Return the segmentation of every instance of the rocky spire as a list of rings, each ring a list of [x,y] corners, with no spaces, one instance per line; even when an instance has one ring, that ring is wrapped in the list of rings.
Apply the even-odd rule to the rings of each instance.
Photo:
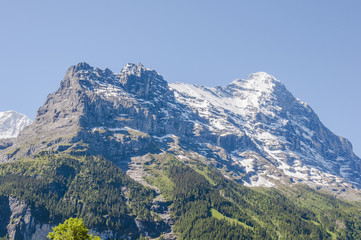
[[[168,91],[168,85],[161,75],[159,75],[156,71],[146,68],[142,64],[136,65],[129,62],[122,70],[120,74],[120,82],[125,90],[130,93],[135,94],[140,97],[146,99],[151,99],[161,94],[165,91]]]

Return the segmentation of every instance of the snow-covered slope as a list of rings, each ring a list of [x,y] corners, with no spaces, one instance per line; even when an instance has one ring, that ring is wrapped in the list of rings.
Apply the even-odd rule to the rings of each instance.
[[[4,112],[0,112],[0,139],[15,138],[17,137],[22,129],[27,126],[33,122],[25,115],[21,114],[14,111],[6,111]]]
[[[169,86],[175,90],[176,98],[201,116],[209,120],[208,128],[216,135],[248,136],[254,144],[239,148],[228,148],[228,159],[241,166],[241,170],[236,170],[247,185],[256,186],[273,186],[278,182],[303,182],[312,185],[323,186],[327,185],[331,188],[349,186],[348,182],[361,186],[360,169],[360,160],[352,151],[352,147],[348,140],[335,135],[324,126],[313,111],[308,105],[293,97],[283,84],[272,76],[263,72],[251,74],[248,79],[238,79],[225,86],[212,88],[181,83],[174,83]]]

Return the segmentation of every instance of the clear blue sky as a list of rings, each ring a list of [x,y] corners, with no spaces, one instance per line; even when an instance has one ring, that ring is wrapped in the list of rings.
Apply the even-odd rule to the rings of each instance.
[[[145,1],[99,1],[83,0],[69,1],[12,1],[0,0],[0,111],[12,109],[34,118],[37,110],[44,102],[48,94],[56,90],[68,67],[84,60],[93,66],[103,68],[107,67],[117,73],[128,62],[141,63],[158,71],[169,82],[177,81],[211,86],[224,85],[237,78],[245,78],[252,72],[265,71],[280,79],[295,96],[308,103],[316,112],[325,125],[337,134],[347,137],[353,144],[356,153],[361,157],[361,72],[361,1],[357,0],[338,1],[332,0],[272,1],[268,0],[260,1],[171,1],[167,0]]]

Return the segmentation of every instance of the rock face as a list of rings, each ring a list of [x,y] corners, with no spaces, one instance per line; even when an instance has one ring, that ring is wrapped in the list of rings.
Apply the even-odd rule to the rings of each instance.
[[[4,112],[0,112],[0,139],[7,139],[16,138],[19,134],[22,129],[27,126],[33,122],[25,115],[21,114],[14,111],[8,111]]]
[[[1,209],[0,220],[0,236],[6,236],[10,239],[20,240],[45,239],[48,233],[51,229],[48,224],[42,224],[36,221],[34,217],[32,216],[30,207],[23,202],[15,198],[11,197],[0,197],[0,205]]]
[[[1,196],[0,199],[1,214],[0,215],[0,237],[7,236],[7,239],[14,240],[32,240],[47,239],[47,236],[54,226],[44,223],[40,222],[34,218],[31,212],[31,208],[23,202],[15,198],[11,197],[7,197]],[[115,235],[112,231],[108,230],[107,231],[99,232],[93,229],[90,229],[90,233],[101,237],[101,239],[113,239]]]
[[[23,130],[12,146],[0,151],[1,161],[10,161],[26,156],[39,154],[43,151],[101,155],[113,161],[126,170],[131,157],[153,152],[167,151],[181,158],[191,158],[209,163],[215,166],[225,175],[249,186],[274,186],[280,183],[284,184],[302,182],[312,186],[319,186],[338,191],[361,186],[361,172],[360,159],[353,153],[351,144],[347,139],[337,136],[325,127],[311,108],[293,96],[282,83],[267,73],[255,73],[250,75],[248,79],[238,79],[225,86],[212,88],[179,83],[168,84],[157,72],[141,65],[129,64],[119,73],[114,73],[108,69],[103,70],[92,67],[85,63],[80,63],[69,68],[57,91],[49,96],[43,106],[39,109],[35,121],[28,127]]]

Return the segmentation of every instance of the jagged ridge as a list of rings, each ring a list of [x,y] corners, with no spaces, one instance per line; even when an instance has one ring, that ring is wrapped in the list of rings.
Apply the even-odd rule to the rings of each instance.
[[[292,96],[282,83],[267,73],[255,73],[250,75],[248,79],[237,79],[226,86],[213,88],[176,83],[170,85],[155,71],[141,65],[129,64],[119,73],[114,73],[108,69],[103,70],[92,67],[86,63],[80,63],[69,68],[58,90],[47,98],[46,103],[39,109],[35,122],[21,133],[10,154],[3,154],[3,160],[17,159],[22,156],[38,154],[42,151],[101,154],[126,169],[128,164],[124,159],[149,152],[168,151],[180,157],[195,158],[216,166],[227,176],[251,186],[274,186],[279,183],[304,182],[313,186],[339,190],[360,186],[360,160],[352,151],[352,147],[348,140],[335,135],[324,126],[310,107]]]

